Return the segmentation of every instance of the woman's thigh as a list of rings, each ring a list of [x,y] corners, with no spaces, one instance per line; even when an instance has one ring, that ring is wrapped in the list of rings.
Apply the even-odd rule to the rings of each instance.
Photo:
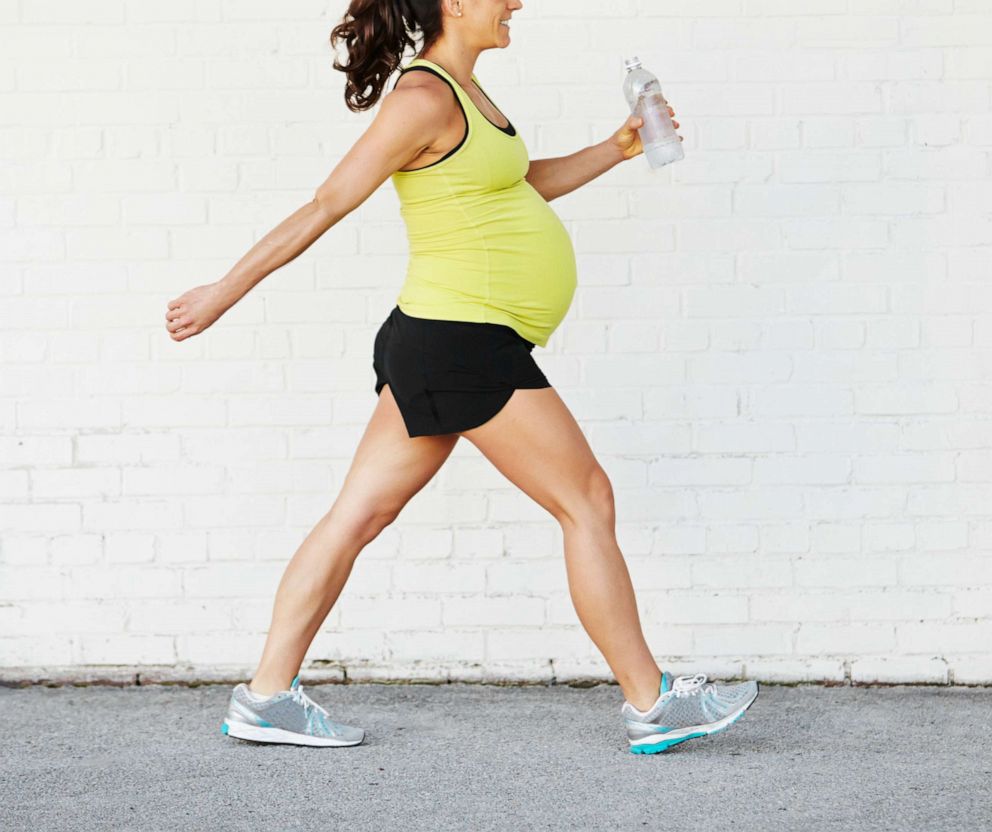
[[[596,459],[579,425],[553,387],[532,389],[516,389],[507,403],[494,417],[478,427],[462,432],[503,475],[559,520],[584,518],[590,510],[612,513],[613,495],[607,475]]]
[[[450,454],[458,440],[458,434],[410,437],[389,385],[382,387],[376,407],[362,436],[334,507],[333,513],[345,512],[353,514],[359,522],[366,523],[372,516],[390,521],[416,493],[428,483]]]

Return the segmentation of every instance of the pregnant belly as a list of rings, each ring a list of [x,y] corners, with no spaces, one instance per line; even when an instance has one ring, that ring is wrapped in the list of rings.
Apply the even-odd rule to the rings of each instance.
[[[520,324],[518,330],[531,333],[524,336],[543,345],[547,335],[557,327],[570,307],[577,284],[576,258],[568,231],[552,208],[525,179],[507,188],[487,193],[455,212],[447,205],[452,214],[419,224],[415,215],[406,215],[411,256],[401,299],[408,309],[422,315],[469,320],[490,320]]]
[[[508,202],[501,214],[503,220],[493,237],[495,244],[495,268],[491,271],[495,287],[505,280],[512,293],[523,299],[529,296],[536,305],[545,307],[551,316],[559,313],[563,316],[572,298],[576,285],[576,263],[573,245],[567,230],[557,215],[535,189],[522,179],[522,185],[514,189],[513,200]]]

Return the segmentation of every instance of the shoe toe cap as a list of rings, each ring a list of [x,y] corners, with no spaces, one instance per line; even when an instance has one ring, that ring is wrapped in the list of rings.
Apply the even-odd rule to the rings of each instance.
[[[737,686],[733,696],[737,702],[743,702],[753,698],[757,693],[757,683],[753,681],[747,681]]]
[[[330,722],[326,727],[325,734],[337,740],[356,743],[360,743],[364,739],[365,733],[364,729],[357,727],[335,722]]]
[[[344,726],[345,730],[341,734],[341,738],[351,741],[360,742],[364,740],[365,732],[362,728],[351,726]]]

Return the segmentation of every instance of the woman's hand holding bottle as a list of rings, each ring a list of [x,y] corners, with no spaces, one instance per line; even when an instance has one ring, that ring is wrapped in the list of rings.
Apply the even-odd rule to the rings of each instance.
[[[621,153],[623,160],[628,160],[644,152],[640,135],[639,128],[643,126],[643,117],[632,113],[620,129],[613,134],[611,141]],[[675,113],[671,106],[667,106],[669,116],[673,117]],[[679,128],[679,122],[673,120],[672,123],[675,128]],[[680,135],[678,140],[683,141]]]

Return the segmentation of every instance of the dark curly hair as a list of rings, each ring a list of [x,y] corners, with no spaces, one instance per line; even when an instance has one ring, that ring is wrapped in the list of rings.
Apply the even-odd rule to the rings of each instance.
[[[420,32],[423,40],[422,51],[428,49],[442,33],[441,0],[351,0],[344,18],[332,31],[329,39],[333,49],[341,39],[345,41],[349,62],[342,65],[336,58],[332,67],[346,73],[345,104],[351,111],[357,112],[371,108],[377,102],[388,79],[398,67],[408,46],[415,47],[414,33]]]

